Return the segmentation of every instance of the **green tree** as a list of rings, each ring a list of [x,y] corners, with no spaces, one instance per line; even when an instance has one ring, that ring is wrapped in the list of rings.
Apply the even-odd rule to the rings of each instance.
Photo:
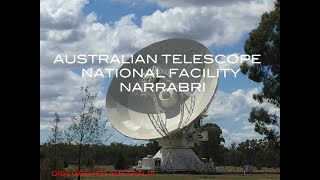
[[[232,142],[230,146],[227,149],[227,151],[225,155],[225,164],[223,165],[226,165],[240,167],[242,162],[243,162],[243,154],[239,152],[237,148],[238,146],[238,144],[234,142]]]
[[[159,149],[160,151],[160,146],[158,146],[158,142],[155,140],[148,140],[150,141],[146,144],[147,154],[148,155],[155,155],[158,151]]]
[[[250,32],[248,40],[245,43],[244,49],[246,53],[250,55],[255,54],[261,54],[260,58],[261,64],[248,65],[247,63],[243,63],[240,68],[242,73],[248,76],[248,78],[255,82],[264,84],[262,90],[258,94],[254,94],[253,98],[260,103],[264,102],[268,102],[272,104],[277,108],[280,108],[280,0],[275,1],[275,10],[265,13],[261,17],[261,21],[258,27]],[[274,129],[275,126],[280,128],[279,121],[279,117],[275,114],[271,114],[266,110],[262,108],[254,107],[250,114],[249,122],[254,123],[255,125],[255,130],[259,133],[266,136],[270,140],[277,139],[279,135]],[[269,125],[274,125],[271,129]]]
[[[124,155],[123,152],[122,153],[121,151],[117,153],[117,158],[116,162],[114,166],[115,169],[120,170],[124,170],[129,168],[129,165],[127,159]]]
[[[42,145],[40,145],[40,180],[44,180],[51,179],[50,176],[51,178],[51,173],[52,167],[51,169],[52,163],[50,162],[50,158],[47,157],[48,153],[48,150]]]
[[[51,121],[50,122],[52,126],[51,130],[51,134],[48,139],[46,143],[48,144],[49,148],[49,154],[51,165],[51,169],[54,170],[59,170],[64,168],[63,161],[60,157],[59,159],[58,150],[58,144],[63,142],[64,138],[63,133],[60,127],[59,128],[59,124],[61,121],[60,116],[56,111],[54,115],[56,117]],[[53,177],[53,179],[56,179],[56,177]]]
[[[216,164],[223,164],[224,162],[224,158],[223,153],[225,148],[224,148],[223,144],[225,141],[223,137],[222,136],[222,132],[221,128],[217,125],[212,123],[208,123],[200,127],[200,131],[207,131],[208,133],[208,141],[199,142],[199,143],[195,145],[194,149],[197,154],[201,157],[210,158],[212,158]]]
[[[56,111],[55,114],[55,119],[51,121],[50,122],[52,126],[51,130],[52,134],[49,137],[47,141],[47,143],[50,143],[55,145],[63,142],[64,139],[62,130],[61,129],[59,126],[59,122],[61,122],[60,116]],[[55,155],[56,153],[56,147],[55,149]]]
[[[94,102],[96,99],[98,94],[93,94],[89,91],[87,86],[85,87],[81,87],[81,91],[82,99],[81,97],[82,106],[80,110],[72,117],[73,122],[66,133],[68,140],[70,143],[78,145],[78,169],[80,172],[82,163],[87,161],[88,152],[85,150],[89,150],[89,145],[94,144],[101,144],[107,139],[102,139],[109,136],[105,136],[106,130],[105,126],[105,122],[101,122],[101,115],[102,109],[95,106]],[[80,180],[80,176],[78,176],[78,180]]]
[[[242,153],[244,158],[242,162],[244,163],[242,164],[241,165],[249,164],[247,165],[256,165],[256,159],[257,153],[259,150],[259,144],[257,140],[255,139],[251,139],[253,140],[247,140],[243,142],[239,143],[237,149]]]

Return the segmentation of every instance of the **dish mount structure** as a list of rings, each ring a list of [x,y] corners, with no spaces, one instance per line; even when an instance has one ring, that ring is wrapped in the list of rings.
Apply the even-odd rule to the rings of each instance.
[[[179,77],[179,71],[191,72],[194,68],[202,71],[209,70],[213,72],[217,72],[218,66],[216,62],[208,63],[195,63],[191,64],[187,63],[178,64],[174,63],[172,59],[165,61],[160,54],[180,54],[192,59],[194,54],[202,55],[200,61],[204,62],[204,55],[208,54],[212,55],[209,49],[203,45],[195,41],[187,39],[170,39],[158,42],[144,48],[127,60],[132,62],[132,58],[139,56],[146,58],[150,56],[158,55],[157,63],[152,62],[147,64],[143,63],[123,64],[120,69],[126,68],[130,70],[137,69],[148,70],[152,71],[152,75],[145,74],[141,77],[134,77],[124,78],[120,76],[114,77],[109,87],[106,99],[107,113],[110,122],[115,129],[125,136],[136,139],[147,140],[156,140],[161,148],[151,159],[159,159],[161,162],[160,167],[161,171],[173,172],[180,171],[186,171],[205,172],[212,171],[213,163],[205,163],[200,160],[190,147],[194,147],[194,142],[204,141],[208,140],[208,132],[199,132],[199,122],[211,103],[217,87],[218,78],[206,77]],[[153,84],[161,83],[167,85],[162,90],[148,89],[143,92],[132,92],[120,91],[120,84],[137,83],[143,87],[146,83]],[[205,91],[192,90],[192,89],[177,91],[167,88],[170,84],[178,87],[181,84],[192,86],[192,84],[201,84],[205,86]],[[169,71],[172,68],[178,70],[176,75],[170,75]],[[161,74],[161,78],[154,76]]]

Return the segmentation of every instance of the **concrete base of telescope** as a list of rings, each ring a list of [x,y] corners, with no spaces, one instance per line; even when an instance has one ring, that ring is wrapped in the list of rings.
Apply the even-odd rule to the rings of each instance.
[[[186,148],[178,147],[180,148],[170,147],[162,147],[154,156],[153,158],[161,158],[161,164],[163,173],[164,172],[181,172],[183,171],[194,172],[213,173],[215,169],[214,167],[214,163],[213,162],[207,163],[203,163],[191,149],[187,147]]]

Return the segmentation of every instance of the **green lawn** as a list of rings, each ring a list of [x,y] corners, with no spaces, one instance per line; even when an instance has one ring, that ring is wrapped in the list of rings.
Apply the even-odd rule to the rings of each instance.
[[[216,167],[218,168],[218,172],[241,172],[243,171],[243,167],[226,166],[225,166],[218,166],[220,167]],[[271,168],[263,167],[260,169],[259,170],[255,167],[253,167],[253,172],[280,172],[280,168]]]
[[[177,180],[204,180],[208,179],[223,180],[235,179],[244,180],[269,180],[280,179],[280,175],[278,174],[249,174],[245,175],[237,174],[232,175],[228,174],[222,175],[198,175],[176,174],[155,174],[155,176],[134,176],[130,175],[122,176],[110,176],[108,173],[106,176],[94,177],[86,177],[82,176],[81,180],[141,180]],[[226,166],[222,166],[218,167],[218,172],[222,172],[226,173],[231,172],[241,172],[242,168],[240,167]],[[265,168],[265,167],[260,170],[255,169],[254,167],[254,172],[277,172],[281,173],[279,168],[273,169],[275,168]],[[94,168],[97,170],[115,171],[113,167],[114,166],[98,166]],[[69,166],[69,167],[64,170],[76,170],[76,166]]]
[[[252,180],[267,180],[280,179],[280,175],[278,174],[272,175],[274,174],[258,175],[180,175],[156,174],[155,176],[151,176],[147,177],[147,176],[143,177],[135,176],[107,176],[109,175],[102,177],[83,177],[80,179],[87,180],[163,180],[203,180],[208,179],[223,180],[227,179]]]

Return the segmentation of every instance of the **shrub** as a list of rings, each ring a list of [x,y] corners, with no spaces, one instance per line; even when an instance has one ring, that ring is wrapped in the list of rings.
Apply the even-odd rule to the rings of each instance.
[[[93,159],[89,159],[85,162],[85,166],[90,169],[93,169],[95,165],[95,161]]]
[[[126,159],[123,155],[122,153],[119,153],[117,157],[117,160],[115,165],[114,166],[115,169],[119,170],[123,170],[129,168],[129,165]]]

